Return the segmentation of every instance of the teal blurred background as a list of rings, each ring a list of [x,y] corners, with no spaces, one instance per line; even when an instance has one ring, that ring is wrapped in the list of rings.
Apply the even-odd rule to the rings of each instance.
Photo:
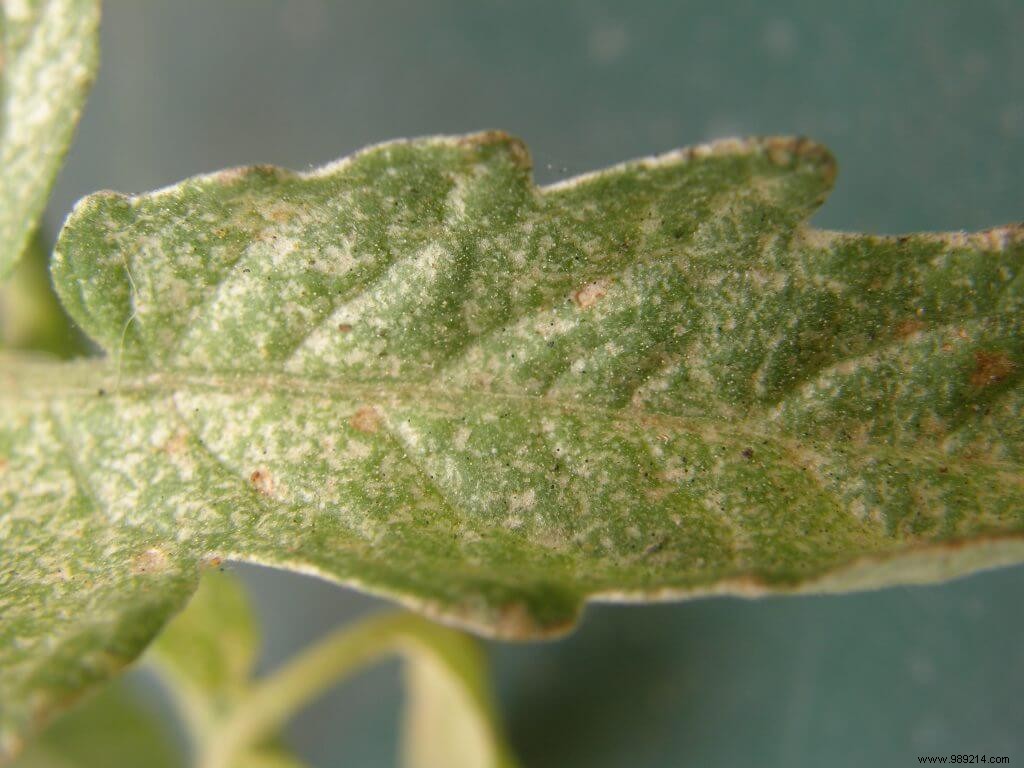
[[[138,193],[221,167],[260,162],[305,169],[387,138],[497,127],[522,136],[532,148],[538,182],[546,182],[622,160],[726,135],[803,133],[831,146],[841,166],[836,190],[814,221],[821,227],[888,233],[927,229],[974,229],[1024,219],[1024,2],[905,2],[523,2],[256,0],[107,0],[100,74],[45,222],[51,238],[76,198],[103,187]],[[930,588],[903,588],[850,596],[742,600],[718,599],[650,607],[592,606],[577,634],[559,642],[524,646],[488,643],[511,741],[527,767],[616,766],[910,766],[923,754],[986,753],[1024,760],[1024,568],[1019,567]],[[394,766],[401,684],[396,665],[368,671],[319,702],[290,726],[286,740],[316,766]],[[266,626],[265,670],[336,625],[384,607],[384,603],[299,576],[239,565]]]

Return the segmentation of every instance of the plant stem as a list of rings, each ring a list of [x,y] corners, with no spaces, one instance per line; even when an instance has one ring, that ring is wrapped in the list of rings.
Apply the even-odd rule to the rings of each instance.
[[[261,743],[272,735],[305,704],[328,689],[348,673],[388,653],[398,650],[410,641],[430,645],[449,631],[410,614],[389,614],[368,619],[352,628],[343,628],[333,632],[254,686],[241,704],[205,746],[199,760],[199,768],[230,768],[234,760],[246,750]]]

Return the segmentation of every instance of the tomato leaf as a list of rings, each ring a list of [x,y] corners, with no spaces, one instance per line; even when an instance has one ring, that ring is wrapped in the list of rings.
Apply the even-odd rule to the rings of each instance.
[[[53,270],[58,291],[74,319],[108,352],[107,360],[60,364],[9,355],[0,364],[0,569],[0,718],[8,747],[35,720],[134,658],[195,587],[199,567],[215,558],[246,560],[307,572],[392,598],[425,614],[491,635],[525,639],[567,631],[587,599],[657,600],[701,594],[847,590],[940,579],[1024,559],[1024,314],[1024,232],[1012,226],[981,233],[876,237],[812,230],[804,223],[832,186],[835,165],[824,148],[801,139],[728,140],[625,164],[545,188],[534,187],[524,145],[501,133],[387,143],[307,174],[257,166],[199,177],[145,196],[99,193],[78,204],[60,237]]]
[[[97,37],[100,9],[98,0],[5,0],[0,3],[0,279],[8,273],[25,250],[45,206],[47,197],[68,147],[98,64]]]

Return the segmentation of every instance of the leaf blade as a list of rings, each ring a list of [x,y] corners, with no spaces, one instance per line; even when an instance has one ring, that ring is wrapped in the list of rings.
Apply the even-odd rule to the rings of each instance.
[[[0,415],[0,496],[7,510],[25,508],[25,480],[38,473],[44,488],[90,487],[97,531],[124,571],[147,563],[186,591],[204,561],[213,556],[249,560],[313,573],[382,594],[441,619],[510,638],[564,632],[587,599],[656,599],[706,593],[837,589],[947,577],[1024,557],[1022,457],[1024,238],[1018,226],[977,234],[876,238],[809,231],[803,222],[833,183],[834,167],[826,151],[803,140],[727,142],[633,163],[546,189],[533,188],[523,145],[499,133],[386,144],[308,175],[258,167],[200,177],[150,196],[93,195],[75,209],[57,247],[53,274],[68,310],[114,359],[57,369],[24,361],[3,366],[0,395],[13,405]],[[70,466],[58,472],[40,457],[61,434]],[[27,516],[67,518],[58,493]],[[42,584],[50,571],[32,563],[23,579]],[[15,668],[0,687],[21,688],[25,679]]]
[[[63,0],[59,2],[25,1],[0,4],[0,147],[0,256],[0,278],[5,277],[25,249],[43,211],[50,190],[69,145],[97,66],[98,56],[97,34],[100,11],[98,0]]]

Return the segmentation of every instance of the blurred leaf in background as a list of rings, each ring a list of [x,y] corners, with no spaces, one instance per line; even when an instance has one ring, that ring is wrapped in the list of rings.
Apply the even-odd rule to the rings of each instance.
[[[166,728],[156,720],[147,707],[141,705],[138,695],[126,682],[117,682],[88,698],[54,722],[37,742],[32,743],[23,755],[13,764],[12,768],[182,768],[185,764]]]
[[[23,252],[39,218],[68,147],[98,63],[99,0],[4,0],[0,5],[0,279],[6,276]]]
[[[0,281],[0,348],[18,350],[43,352],[62,358],[70,358],[87,353],[91,347],[79,329],[72,323],[53,290],[49,272],[49,249],[45,248],[43,236],[38,231],[31,241],[23,257],[6,280]]]

